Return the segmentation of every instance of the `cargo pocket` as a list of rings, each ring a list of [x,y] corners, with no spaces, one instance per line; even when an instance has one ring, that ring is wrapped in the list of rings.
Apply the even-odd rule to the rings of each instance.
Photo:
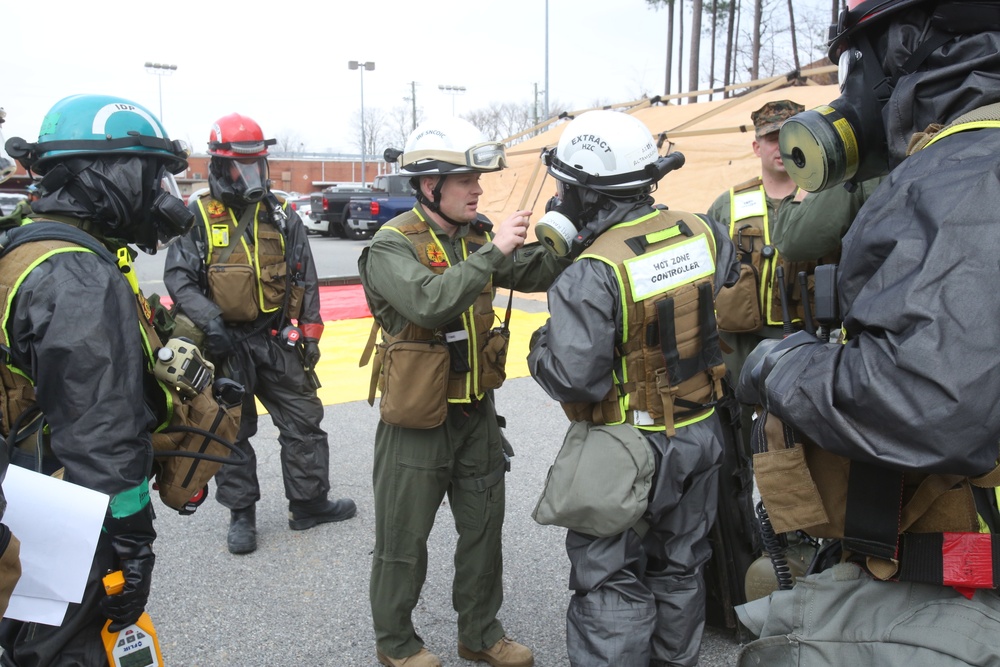
[[[208,266],[208,277],[209,297],[220,309],[223,320],[228,323],[242,323],[254,321],[259,314],[255,285],[256,281],[253,268],[248,265],[233,265],[222,264]]]
[[[437,341],[400,341],[389,344],[380,350],[382,356],[380,413],[382,420],[388,424],[407,428],[422,429],[434,428],[443,424],[447,415],[447,393],[450,364],[450,355],[447,345]]]
[[[723,287],[716,298],[716,305],[717,325],[719,330],[730,333],[750,333],[758,331],[763,327],[759,298],[759,277],[757,271],[752,265],[743,263],[741,267],[738,281],[730,287]]]

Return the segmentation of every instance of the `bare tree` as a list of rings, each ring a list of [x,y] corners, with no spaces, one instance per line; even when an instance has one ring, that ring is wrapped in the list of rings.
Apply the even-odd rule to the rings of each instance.
[[[754,0],[754,6],[753,29],[751,34],[752,42],[752,64],[750,74],[751,79],[755,80],[759,78],[760,53],[761,49],[761,30],[763,7],[763,0]]]
[[[646,0],[647,4],[658,11],[661,6],[665,6],[667,10],[667,33],[665,70],[664,95],[670,95],[671,91],[671,83],[673,52],[674,14],[674,0]]]
[[[698,89],[701,42],[701,22],[703,10],[703,4],[702,0],[692,0],[692,19],[690,43],[689,76],[688,91],[694,91]],[[697,103],[697,96],[689,96],[688,103]]]
[[[795,18],[792,0],[788,0],[788,9],[790,32],[792,47],[792,51],[794,59],[794,67],[796,72],[800,71],[801,68],[799,59],[795,25]]]
[[[385,136],[387,146],[402,150],[405,145],[406,141],[414,126],[413,124],[414,110],[411,108],[403,105],[399,105],[391,110],[386,118],[386,129]],[[422,116],[418,109],[416,112],[417,124],[423,121]]]
[[[304,148],[304,143],[301,139],[300,135],[296,132],[285,129],[281,132],[275,135],[276,142],[275,147],[275,152],[286,153],[291,153],[302,152]]]
[[[362,131],[361,111],[356,112],[353,117],[352,128],[355,138],[352,145],[364,151],[366,157],[374,157],[381,159],[386,143],[386,116],[384,110],[377,108],[366,108],[364,114],[364,147],[361,143]]]

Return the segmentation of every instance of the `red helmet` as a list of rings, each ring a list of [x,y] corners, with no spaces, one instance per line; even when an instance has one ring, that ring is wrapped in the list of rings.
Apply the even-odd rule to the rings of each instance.
[[[275,139],[265,139],[262,131],[259,125],[249,117],[237,113],[233,113],[219,119],[213,124],[210,134],[208,145],[210,155],[219,157],[238,158],[264,157],[268,155],[267,147],[276,143]]]
[[[872,24],[877,23],[910,7],[921,4],[943,4],[948,0],[940,0],[936,2],[929,0],[847,0],[846,7],[840,14],[837,24],[831,26],[828,55],[831,61],[836,65],[847,40],[859,30],[869,28]]]

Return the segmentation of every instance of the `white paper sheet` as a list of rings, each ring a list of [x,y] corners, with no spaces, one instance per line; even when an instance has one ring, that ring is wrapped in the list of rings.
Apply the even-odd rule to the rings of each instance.
[[[8,505],[2,520],[21,542],[22,575],[14,591],[15,596],[68,603],[81,601],[110,497],[102,493],[11,465],[2,486]],[[29,601],[15,606],[13,597],[5,617],[51,624],[52,610],[41,613],[46,618],[23,618],[44,605]]]

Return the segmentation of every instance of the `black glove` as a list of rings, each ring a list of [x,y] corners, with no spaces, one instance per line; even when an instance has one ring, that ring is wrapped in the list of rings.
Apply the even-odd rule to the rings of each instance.
[[[124,576],[124,587],[121,593],[104,597],[100,603],[101,610],[112,622],[108,630],[116,632],[136,622],[143,612],[148,600],[155,557],[151,547],[156,535],[152,525],[152,507],[148,505],[137,513],[120,519],[108,517],[103,525],[111,537],[111,543],[119,561],[119,566]]]
[[[206,342],[207,352],[216,359],[224,359],[234,352],[234,344],[229,332],[220,315],[209,321],[205,328]]]
[[[321,355],[318,340],[306,338],[304,340],[303,361],[306,368],[315,370]]]
[[[783,339],[767,339],[760,342],[748,356],[742,368],[736,390],[737,399],[742,403],[750,405],[766,405],[764,388],[764,384],[768,375],[782,356],[792,349],[803,345],[822,344],[815,336],[804,331],[799,331]]]
[[[530,337],[529,342],[529,351],[533,350],[538,344],[541,337],[547,333],[549,323],[548,319],[545,324],[544,324],[534,331]]]

